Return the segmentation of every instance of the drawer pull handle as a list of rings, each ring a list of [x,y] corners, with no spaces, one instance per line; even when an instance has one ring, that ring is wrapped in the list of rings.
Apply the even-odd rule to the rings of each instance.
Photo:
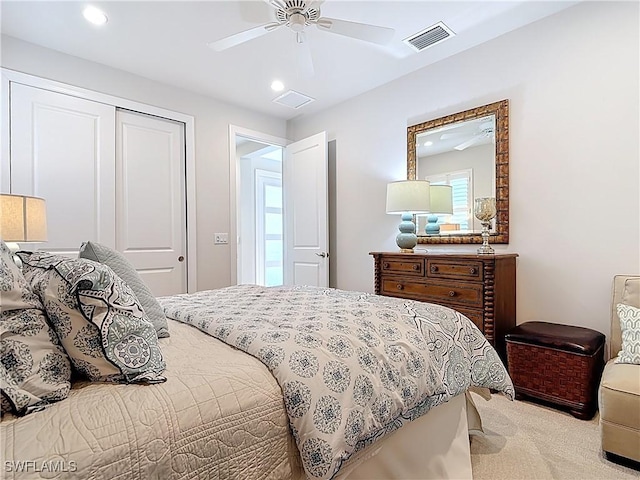
[[[386,263],[383,263],[383,268],[385,269],[389,269],[390,265],[388,262],[384,262]]]
[[[449,291],[449,293],[448,293],[450,297],[454,297],[456,294],[456,292],[452,290],[453,291]]]
[[[398,284],[397,287],[398,290],[403,290],[404,288],[405,287],[401,284]]]
[[[477,273],[477,269],[474,267],[470,267],[469,270],[470,274],[475,274]]]
[[[414,265],[413,266],[413,270],[415,271],[419,271],[420,269],[420,265],[416,264]]]
[[[430,268],[431,273],[436,273],[438,271],[438,267],[433,265]]]

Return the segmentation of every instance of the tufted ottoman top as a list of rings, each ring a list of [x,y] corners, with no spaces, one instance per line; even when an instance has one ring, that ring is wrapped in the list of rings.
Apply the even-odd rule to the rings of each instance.
[[[558,349],[584,355],[593,355],[604,345],[605,339],[605,335],[589,328],[538,321],[530,321],[517,326],[505,335],[505,340],[508,341],[536,345]]]

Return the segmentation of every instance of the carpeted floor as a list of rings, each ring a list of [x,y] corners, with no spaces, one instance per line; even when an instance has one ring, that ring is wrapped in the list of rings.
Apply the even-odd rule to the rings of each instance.
[[[485,435],[473,435],[471,442],[472,463],[474,480],[515,480],[522,479],[541,480],[546,479],[607,480],[640,479],[640,471],[608,461],[601,453],[598,420],[598,414],[590,421],[579,420],[564,412],[548,407],[525,401],[510,401],[501,395],[494,395],[487,401],[474,394],[474,400],[482,418]]]

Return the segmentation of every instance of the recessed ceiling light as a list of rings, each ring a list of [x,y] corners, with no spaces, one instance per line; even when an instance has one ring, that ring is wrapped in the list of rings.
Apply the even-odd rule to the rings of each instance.
[[[98,25],[102,25],[106,23],[108,19],[105,13],[93,6],[89,6],[84,9],[83,14],[86,20],[93,24]]]
[[[432,141],[428,141],[423,144],[425,146],[429,146],[433,145],[433,142]]]
[[[277,80],[276,80],[272,82],[271,87],[274,91],[281,91],[284,89],[284,85],[281,81]]]

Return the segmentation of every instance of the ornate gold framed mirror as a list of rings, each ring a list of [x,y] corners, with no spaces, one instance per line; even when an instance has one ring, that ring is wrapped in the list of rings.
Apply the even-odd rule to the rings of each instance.
[[[509,239],[509,114],[508,99],[407,127],[407,179],[429,180],[432,185],[452,185],[452,199],[449,206],[440,211],[434,211],[430,218],[418,217],[416,222],[418,226],[418,243],[455,244],[482,243],[481,224],[473,215],[473,199],[481,197],[495,197],[497,214],[490,229],[490,243],[507,244]]]

